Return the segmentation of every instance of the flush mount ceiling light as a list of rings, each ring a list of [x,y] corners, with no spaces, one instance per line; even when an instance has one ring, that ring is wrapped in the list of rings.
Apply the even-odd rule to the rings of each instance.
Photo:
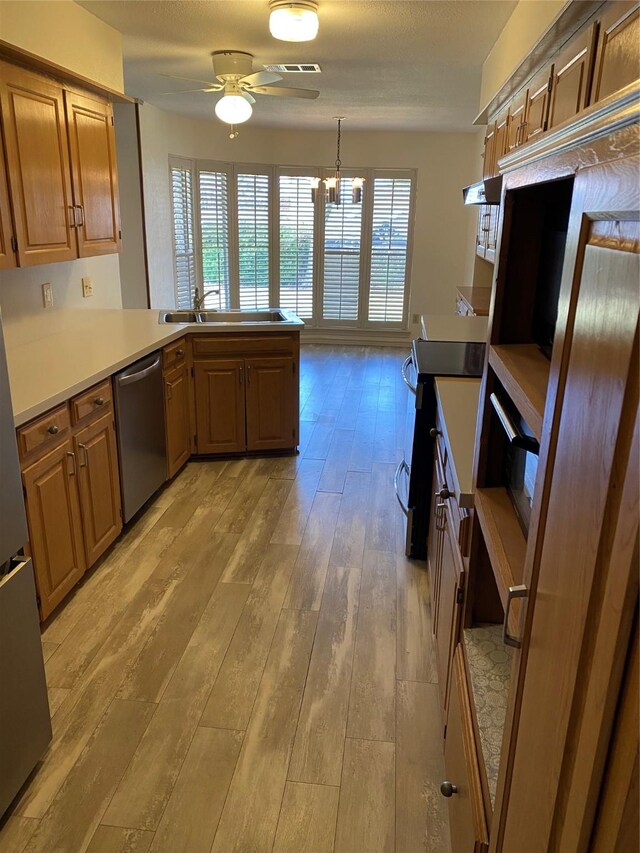
[[[270,13],[269,26],[272,36],[277,39],[290,42],[301,42],[313,40],[317,36],[319,26],[317,12],[318,4],[313,0],[296,0],[296,2],[285,2],[285,0],[270,0]]]
[[[222,98],[216,102],[215,109],[216,116],[222,121],[233,125],[242,123],[248,120],[252,114],[252,103],[256,102],[248,93],[242,92],[239,86],[235,83],[227,83],[224,88],[224,94]]]
[[[339,206],[341,202],[341,163],[340,154],[341,132],[341,124],[345,117],[335,117],[337,124],[337,150],[334,175],[323,179],[324,187],[324,191],[320,193],[320,178],[313,178],[311,182],[311,190],[312,200],[314,204],[319,193],[325,198],[327,202]],[[361,202],[362,198],[362,191],[364,183],[364,178],[354,177],[352,180],[352,203],[356,204]]]

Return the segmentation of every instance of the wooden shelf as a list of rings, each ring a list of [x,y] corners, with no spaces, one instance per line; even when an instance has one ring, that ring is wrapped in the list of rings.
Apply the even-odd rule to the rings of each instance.
[[[504,725],[506,716],[512,664],[512,650],[502,642],[502,625],[477,625],[463,631],[464,648],[471,689],[471,702],[475,715],[474,727],[479,735],[482,756],[491,806],[494,807],[501,757],[501,751]]]
[[[504,486],[491,488],[477,488],[475,495],[475,507],[503,608],[506,606],[507,593],[510,586],[522,583],[527,544],[508,494]],[[520,611],[520,601],[512,601],[509,629],[510,633],[517,634]]]
[[[542,426],[550,368],[550,363],[535,344],[501,344],[490,346],[489,363],[520,413],[538,440],[541,440]]]

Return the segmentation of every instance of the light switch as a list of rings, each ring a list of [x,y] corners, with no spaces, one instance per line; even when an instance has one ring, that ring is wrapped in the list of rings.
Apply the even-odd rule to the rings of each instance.
[[[93,286],[91,278],[87,277],[82,277],[82,287],[83,297],[87,298],[93,296]]]
[[[49,308],[53,307],[53,294],[52,285],[49,283],[42,283],[42,290],[43,308]]]

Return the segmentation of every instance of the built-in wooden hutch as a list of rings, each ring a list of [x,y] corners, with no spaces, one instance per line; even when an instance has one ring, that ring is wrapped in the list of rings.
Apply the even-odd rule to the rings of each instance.
[[[437,572],[435,627],[442,697],[446,777],[441,789],[449,804],[453,851],[631,851],[638,846],[638,586],[639,436],[638,394],[640,287],[640,15],[637,2],[571,3],[480,118],[487,122],[484,175],[503,175],[502,201],[490,214],[480,208],[480,221],[497,223],[486,362],[481,385],[475,455],[475,502],[469,539],[458,543],[454,573]],[[524,518],[505,480],[513,445],[528,451],[530,501]],[[456,507],[449,506],[446,471],[437,460],[434,478],[441,501],[434,506],[433,528],[457,530]],[[442,564],[443,533],[430,539],[429,570]]]

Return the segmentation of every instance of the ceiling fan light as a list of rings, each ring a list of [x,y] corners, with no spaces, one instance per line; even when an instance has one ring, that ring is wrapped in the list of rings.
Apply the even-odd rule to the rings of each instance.
[[[215,106],[215,114],[222,121],[233,125],[242,123],[248,120],[252,114],[252,106],[242,95],[236,94],[227,94],[218,100]]]
[[[290,42],[301,42],[313,40],[317,36],[319,25],[317,11],[317,3],[310,0],[298,0],[298,2],[281,2],[281,0],[271,0],[270,5],[271,10],[269,24],[271,35],[277,39]]]

